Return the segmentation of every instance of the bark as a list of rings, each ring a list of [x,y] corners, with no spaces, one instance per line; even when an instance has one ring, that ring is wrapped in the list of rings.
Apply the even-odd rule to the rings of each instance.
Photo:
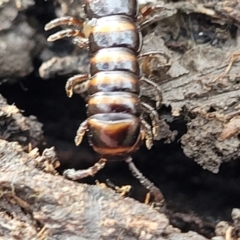
[[[0,138],[9,141],[16,141],[20,143],[25,149],[31,148],[35,148],[36,146],[40,144],[43,139],[42,124],[37,121],[36,117],[32,116],[28,117],[24,117],[21,112],[16,106],[12,105],[8,105],[5,99],[0,94]]]
[[[47,158],[41,157],[35,148],[28,154],[24,152],[20,145],[15,142],[8,142],[0,139],[0,150],[1,154],[0,163],[0,187],[1,191],[0,204],[1,208],[0,217],[0,236],[9,239],[115,239],[186,239],[204,240],[205,238],[192,232],[187,233],[183,233],[169,225],[169,222],[165,215],[158,212],[149,206],[139,203],[132,199],[123,197],[109,189],[98,186],[93,186],[81,184],[67,180],[62,177],[41,171],[36,168],[40,162],[44,162]]]

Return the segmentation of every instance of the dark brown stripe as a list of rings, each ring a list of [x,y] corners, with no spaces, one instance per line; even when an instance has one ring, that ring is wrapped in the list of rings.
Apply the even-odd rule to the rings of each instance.
[[[112,71],[114,72],[100,72],[93,76],[90,82],[88,91],[90,95],[101,91],[104,92],[112,92],[117,91],[130,92],[134,93],[139,94],[139,81],[138,77],[130,73],[126,72],[116,71]]]
[[[108,93],[102,92],[100,92],[95,94],[89,99],[88,104],[88,108],[87,112],[88,116],[89,116],[100,113],[116,113],[120,112],[129,113],[136,116],[141,116],[139,115],[143,112],[142,111],[140,100],[136,94],[134,94],[126,92],[112,92]]]
[[[138,4],[137,0],[117,0],[119,1],[111,0],[85,0],[85,12],[88,18],[96,18],[113,15],[126,15],[134,18],[137,17],[138,11]]]
[[[88,134],[89,140],[94,150],[100,154],[104,156],[124,155],[129,154],[136,151],[139,147],[142,141],[141,138],[141,132],[140,134],[141,124],[139,119],[129,114],[113,113],[108,114],[98,114],[93,116],[89,118],[88,122],[89,128]]]
[[[128,71],[136,75],[137,76],[139,76],[140,71],[137,57],[131,50],[124,48],[110,48],[108,49],[102,49],[97,52],[91,59],[90,62],[90,73],[92,76],[98,72],[105,71]]]

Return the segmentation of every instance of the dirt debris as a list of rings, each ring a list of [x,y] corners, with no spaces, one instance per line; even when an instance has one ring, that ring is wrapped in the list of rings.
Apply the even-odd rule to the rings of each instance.
[[[70,238],[93,239],[159,239],[186,239],[204,240],[205,238],[192,232],[187,233],[183,233],[169,225],[167,217],[146,205],[137,202],[129,198],[123,198],[118,194],[107,188],[101,188],[98,186],[82,185],[72,181],[65,180],[63,177],[45,173],[35,168],[36,161],[31,155],[24,153],[22,147],[16,143],[0,140],[0,150],[1,154],[0,165],[0,183],[1,195],[0,199],[1,215],[0,236],[15,238],[20,236],[20,239],[32,239],[37,236],[41,239],[63,239]],[[11,211],[6,210],[11,206]]]
[[[42,124],[37,121],[36,117],[33,116],[25,117],[21,114],[21,112],[16,106],[12,105],[8,105],[5,99],[0,94],[0,138],[9,141],[16,141],[20,143],[25,149],[34,148],[40,144],[43,139]]]

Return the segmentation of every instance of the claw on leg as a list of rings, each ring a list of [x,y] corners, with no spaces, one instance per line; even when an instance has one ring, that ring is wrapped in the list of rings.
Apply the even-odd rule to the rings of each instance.
[[[82,27],[84,22],[85,21],[77,18],[76,18],[68,16],[63,17],[57,18],[53,20],[46,24],[44,29],[46,30],[46,31],[56,27],[58,26],[65,25],[80,26]]]
[[[162,203],[164,200],[163,194],[161,192],[159,188],[158,188],[151,182],[145,177],[143,175],[137,168],[133,162],[131,156],[124,160],[128,163],[129,168],[133,175],[133,176],[137,178],[140,182],[154,197],[156,202]]]
[[[151,149],[151,148],[153,144],[153,138],[152,134],[151,127],[144,119],[141,119],[142,127],[142,138],[145,139],[145,143],[147,148],[150,149]]]
[[[63,175],[67,178],[73,180],[77,180],[82,179],[86,177],[95,175],[97,172],[104,168],[105,165],[107,161],[107,159],[103,158],[101,158],[98,162],[91,167],[87,169],[81,170],[67,169],[69,170],[64,171]]]
[[[154,138],[155,140],[158,136],[159,130],[159,117],[157,112],[154,108],[147,104],[143,102],[141,104],[144,110],[144,111],[148,113],[151,119],[152,123],[152,130]]]
[[[77,131],[76,137],[75,138],[75,142],[76,146],[80,145],[80,144],[82,141],[83,137],[85,133],[88,128],[88,119],[83,122],[82,123],[79,127]]]
[[[159,86],[154,82],[144,77],[143,76],[140,80],[154,87],[154,88],[156,92],[156,108],[159,109],[161,105],[162,99],[162,92],[160,86]]]
[[[89,78],[87,74],[78,74],[80,75],[76,75],[68,79],[68,80],[65,87],[66,93],[68,97],[72,97],[73,93],[73,90],[76,85],[80,85],[77,87],[77,91],[78,93],[82,93],[86,91],[87,91],[89,84]]]
[[[75,37],[72,42],[82,48],[87,48],[88,46],[88,39],[87,39],[82,31],[75,29],[65,29],[49,36],[47,40],[51,42],[67,37]],[[55,19],[51,21],[47,24],[45,26],[45,30],[49,30],[58,26],[64,25],[68,25],[77,26],[83,27],[85,21],[77,18],[66,16],[68,17],[63,17]]]
[[[67,29],[59,31],[57,33],[53,34],[48,37],[47,41],[51,42],[67,37],[76,37],[81,38],[81,40],[87,44],[88,42],[87,37],[86,39],[84,35],[80,30],[72,29]]]

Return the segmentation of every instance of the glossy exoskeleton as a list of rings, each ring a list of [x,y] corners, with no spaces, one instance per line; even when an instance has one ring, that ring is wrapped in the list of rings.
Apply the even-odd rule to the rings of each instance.
[[[142,46],[142,40],[141,29],[154,20],[154,14],[152,14],[155,9],[162,8],[159,6],[153,6],[147,7],[140,15],[137,0],[86,0],[84,8],[86,16],[85,21],[79,18],[69,17],[62,17],[54,20],[47,24],[45,28],[47,30],[62,25],[71,25],[80,27],[80,30],[76,29],[68,29],[60,31],[50,36],[47,40],[52,41],[66,37],[73,37],[73,42],[82,48],[89,49],[90,58],[89,73],[74,76],[67,81],[66,86],[67,95],[71,97],[75,86],[78,85],[78,89],[82,92],[88,91],[89,97],[87,105],[87,113],[88,117],[79,127],[75,141],[76,145],[80,144],[85,133],[87,132],[89,143],[102,158],[92,167],[85,170],[69,170],[65,171],[64,175],[72,179],[79,179],[94,174],[98,171],[103,168],[107,160],[125,160],[128,164],[135,177],[152,193],[157,201],[162,201],[163,197],[159,189],[143,176],[135,166],[132,161],[131,154],[137,151],[145,139],[147,148],[151,148],[153,139],[157,136],[158,128],[158,115],[154,108],[139,100],[140,85],[140,81],[146,82],[155,88],[157,96],[157,104],[161,103],[161,92],[159,87],[153,82],[142,75],[138,60]],[[152,126],[147,123],[143,118],[143,112],[148,113],[152,121]]]

